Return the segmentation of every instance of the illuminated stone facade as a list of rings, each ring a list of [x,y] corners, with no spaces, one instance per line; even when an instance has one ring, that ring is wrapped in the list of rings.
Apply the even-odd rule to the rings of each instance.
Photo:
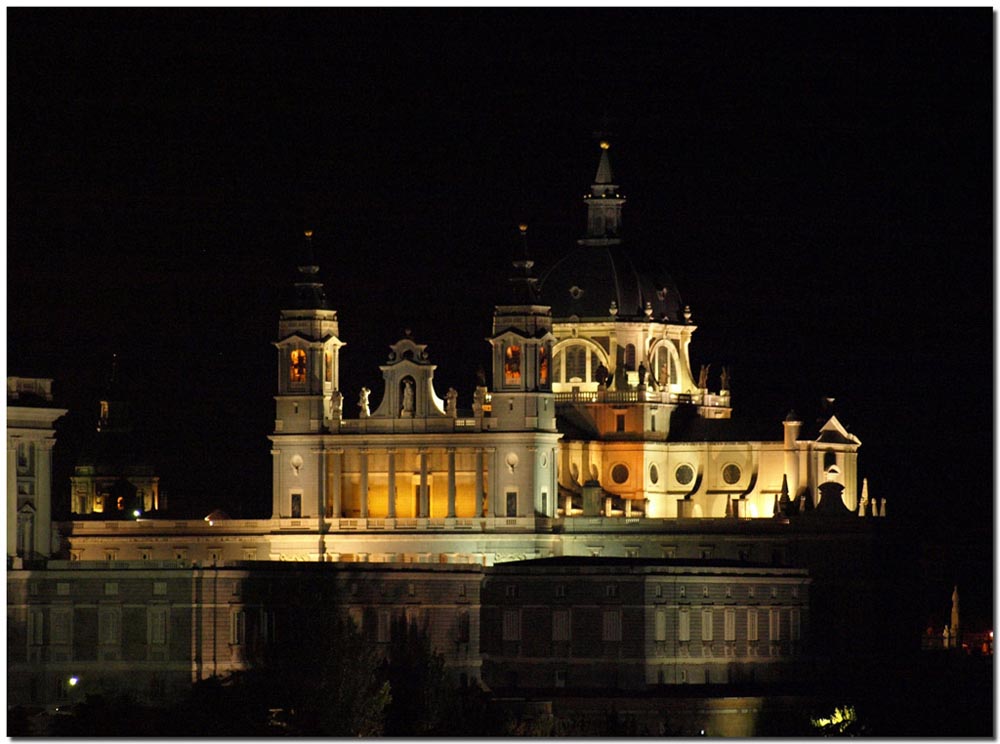
[[[271,518],[233,520],[216,513],[202,520],[81,520],[62,525],[65,563],[57,568],[73,596],[121,604],[82,578],[107,570],[106,582],[150,587],[158,574],[191,586],[206,575],[292,582],[307,594],[309,580],[338,585],[344,571],[357,570],[358,584],[401,586],[415,570],[446,584],[467,573],[476,593],[469,606],[477,644],[479,583],[485,569],[500,584],[510,562],[544,558],[630,559],[575,573],[555,562],[512,566],[544,600],[537,611],[552,613],[546,587],[563,583],[583,594],[606,583],[604,573],[621,573],[623,591],[638,592],[621,619],[632,649],[594,667],[619,675],[623,690],[652,685],[779,679],[799,652],[807,623],[830,657],[867,645],[876,633],[864,608],[865,578],[851,567],[872,564],[885,502],[858,497],[857,439],[832,416],[807,438],[794,414],[773,423],[774,438],[750,440],[735,434],[727,371],[713,387],[707,367],[693,373],[688,350],[696,327],[670,278],[636,272],[621,242],[623,197],[613,182],[608,147],[602,147],[597,175],[587,198],[587,231],[567,257],[538,278],[526,247],[511,282],[511,297],[495,307],[491,337],[492,371],[473,390],[471,409],[459,408],[457,391],[437,391],[429,350],[409,335],[392,344],[381,372],[385,387],[381,401],[371,401],[368,386],[341,386],[339,356],[350,335],[329,306],[307,232],[306,254],[278,320]],[[196,649],[170,669],[186,681],[234,670],[249,662],[215,636],[181,618],[196,606],[231,607],[234,597],[210,601],[178,597],[176,636]],[[506,673],[533,680],[531,686],[557,686],[556,669],[495,646],[495,612],[506,606],[485,589],[493,608],[482,617],[492,684],[503,686]],[[715,634],[693,650],[681,646],[681,597],[657,597],[656,585],[675,587],[740,594],[690,604],[688,626],[698,635],[702,617],[720,623],[718,657]],[[31,584],[63,581],[53,564],[46,573],[14,576],[26,601],[9,605],[9,618],[26,629],[15,645],[29,649],[23,663],[41,663],[31,652],[37,622],[53,623],[32,614]],[[138,599],[131,617],[134,649],[122,669],[165,669],[169,661],[148,657],[153,597]],[[478,678],[479,648],[457,655],[451,640],[434,637],[452,672]],[[790,623],[796,638],[750,632],[748,611],[758,622]],[[748,602],[750,585],[789,591],[784,603]],[[442,606],[433,627],[453,626],[457,605]],[[437,607],[434,590],[410,595],[415,606]],[[597,649],[582,645],[568,652],[596,665]],[[572,673],[563,683],[585,688],[594,681]],[[72,652],[62,670],[93,659]],[[531,621],[527,634],[545,630]],[[279,562],[297,562],[276,574]]]
[[[55,443],[54,423],[68,411],[52,406],[52,379],[8,377],[7,382],[7,552],[8,562],[34,558],[50,557],[58,543],[53,535],[51,509],[52,449]]]

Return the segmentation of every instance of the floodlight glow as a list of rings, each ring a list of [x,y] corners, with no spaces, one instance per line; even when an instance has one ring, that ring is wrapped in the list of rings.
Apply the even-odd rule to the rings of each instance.
[[[79,682],[79,678],[75,676],[71,676],[68,680],[68,684],[72,687],[76,686]]]

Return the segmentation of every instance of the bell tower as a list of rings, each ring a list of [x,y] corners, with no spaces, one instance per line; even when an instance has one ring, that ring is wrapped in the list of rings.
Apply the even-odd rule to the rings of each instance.
[[[527,225],[520,224],[520,252],[513,262],[515,273],[510,280],[512,291],[511,303],[495,306],[492,336],[488,339],[493,348],[493,385],[490,426],[494,431],[513,433],[505,447],[501,447],[501,492],[493,502],[495,516],[554,516],[556,487],[555,472],[555,446],[560,435],[556,432],[555,401],[551,380],[552,348],[556,340],[552,332],[551,307],[540,304],[538,281],[532,274],[534,263],[529,256],[527,246]]]
[[[312,230],[304,232],[305,240],[295,280],[280,312],[277,341],[273,342],[278,352],[276,410],[274,433],[274,506],[273,517],[317,517],[320,509],[318,498],[321,464],[320,454],[312,441],[317,435],[338,427],[341,414],[339,386],[339,350],[344,344],[338,337],[339,329],[336,311],[329,308],[313,251]]]

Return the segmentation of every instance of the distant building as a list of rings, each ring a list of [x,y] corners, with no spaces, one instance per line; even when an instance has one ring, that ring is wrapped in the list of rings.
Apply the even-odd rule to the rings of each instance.
[[[252,663],[185,617],[204,613],[206,594],[180,595],[169,611],[172,637],[199,650],[197,658],[152,658],[163,609],[152,592],[158,570],[204,589],[204,576],[294,584],[304,595],[356,575],[356,586],[408,586],[413,572],[425,571],[430,585],[416,584],[403,603],[438,608],[434,627],[450,627],[467,611],[472,635],[479,629],[478,593],[483,575],[483,632],[461,653],[439,634],[433,640],[454,673],[478,680],[481,658],[489,685],[581,688],[613,679],[623,691],[668,685],[774,681],[792,672],[811,634],[810,652],[837,659],[872,647],[881,631],[871,612],[879,597],[871,588],[886,503],[858,493],[858,439],[831,413],[811,431],[793,414],[763,427],[769,435],[752,437],[733,413],[728,370],[713,384],[707,366],[694,375],[688,353],[695,327],[692,313],[668,276],[637,271],[624,245],[621,215],[624,199],[613,179],[607,143],[602,144],[597,174],[586,198],[587,231],[563,260],[537,278],[524,227],[509,298],[495,307],[491,337],[492,367],[460,408],[458,391],[438,392],[429,350],[408,334],[392,345],[380,372],[385,386],[381,401],[370,400],[369,386],[341,387],[339,356],[349,336],[328,304],[308,232],[304,256],[278,320],[271,518],[233,520],[216,513],[202,520],[127,519],[130,491],[113,491],[127,482],[143,512],[157,508],[155,482],[120,469],[100,473],[82,460],[73,479],[74,511],[100,517],[61,524],[67,562],[17,579],[27,600],[7,609],[20,633],[14,646],[48,645],[53,619],[30,585],[64,584],[81,603],[79,622],[114,629],[118,604],[131,641],[107,642],[111,653],[121,646],[121,682],[142,660],[151,674],[172,660],[176,680],[226,673]],[[458,581],[475,584],[472,604],[439,601],[432,587]],[[90,650],[60,641],[61,670],[93,658]],[[99,434],[122,434],[110,396]],[[46,652],[25,656],[25,675],[54,674],[55,667],[34,667]],[[557,640],[552,618],[565,606],[570,640]],[[135,600],[113,599],[106,586],[135,587]],[[240,605],[239,597],[213,597],[213,609]],[[496,595],[504,584],[522,585],[525,595]],[[517,649],[507,620],[518,610]],[[101,626],[99,609],[109,602],[109,624]],[[49,679],[39,687],[41,700],[53,692]],[[377,617],[391,602],[373,601]],[[228,622],[215,614],[212,634]],[[600,595],[611,585],[620,596]]]
[[[165,510],[166,504],[159,494],[159,479],[153,467],[147,463],[137,439],[129,403],[122,392],[117,362],[115,358],[110,377],[100,400],[96,425],[78,459],[71,481],[71,512],[76,515],[103,515],[107,518],[133,518],[136,512],[142,513]]]

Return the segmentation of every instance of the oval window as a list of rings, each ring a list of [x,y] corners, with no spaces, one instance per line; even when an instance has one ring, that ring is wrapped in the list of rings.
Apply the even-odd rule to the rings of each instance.
[[[612,468],[611,475],[613,481],[617,484],[624,484],[629,479],[629,471],[626,465],[622,464],[617,464]]]
[[[731,485],[736,483],[740,480],[741,474],[740,468],[734,464],[727,464],[723,470],[723,478],[726,483]]]
[[[683,465],[679,466],[675,472],[675,477],[678,483],[682,485],[687,485],[691,483],[694,477],[694,472],[691,466],[684,463]]]
[[[659,478],[658,470],[655,464],[650,465],[649,477],[651,483],[655,484],[658,482]]]

